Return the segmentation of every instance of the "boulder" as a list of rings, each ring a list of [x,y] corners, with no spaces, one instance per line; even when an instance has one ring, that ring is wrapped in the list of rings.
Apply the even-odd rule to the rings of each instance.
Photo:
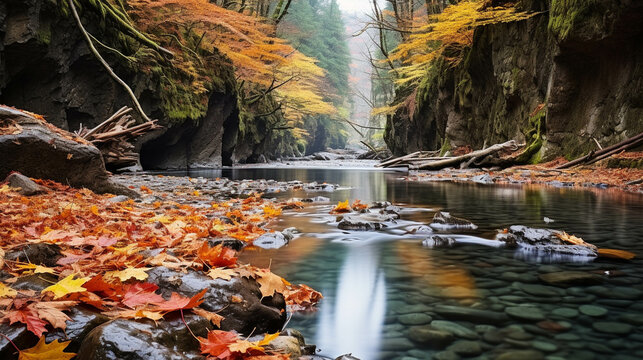
[[[150,320],[142,320],[138,321],[119,319],[108,322],[93,329],[83,341],[78,352],[76,359],[81,360],[111,360],[115,359],[132,360],[176,360],[199,359],[205,358],[199,353],[199,342],[191,335],[190,330],[197,336],[206,337],[208,330],[212,328],[210,321],[195,315],[185,313],[184,318],[188,328],[183,322],[180,315],[169,315],[167,319],[160,321],[156,324]]]
[[[505,243],[507,247],[511,247],[518,248],[526,257],[533,256],[540,258],[545,257],[550,257],[555,260],[559,258],[595,258],[598,254],[598,249],[593,245],[583,242],[581,245],[568,243],[560,239],[563,232],[550,229],[532,228],[520,225],[513,225],[505,232],[500,232],[496,237],[496,239]]]
[[[429,226],[436,230],[473,230],[477,229],[477,225],[465,219],[455,217],[450,214],[451,213],[438,211],[434,216],[430,225]]]
[[[365,213],[361,214],[344,216],[338,223],[338,228],[344,230],[356,230],[363,231],[380,230],[388,226],[384,223],[394,220],[394,216],[371,213]]]
[[[14,171],[19,172],[29,177],[43,179],[48,179],[76,187],[86,187],[98,193],[112,193],[133,196],[139,196],[136,192],[111,180],[110,175],[105,168],[104,162],[100,152],[96,147],[68,132],[59,129],[48,123],[42,118],[35,115],[5,106],[0,106],[0,122],[14,127],[16,130],[0,134],[0,154],[3,154],[3,159],[0,163],[0,178],[4,178]]]
[[[193,271],[186,273],[171,270],[164,267],[156,267],[148,272],[149,276],[147,281],[157,284],[162,295],[167,298],[174,292],[190,297],[195,295],[204,289],[207,289],[201,307],[208,311],[215,312],[225,318],[221,323],[221,329],[227,331],[234,330],[246,336],[252,333],[275,333],[281,330],[286,321],[286,305],[283,295],[277,293],[275,296],[262,298],[258,283],[253,279],[237,276],[229,280],[219,279],[215,280],[203,274]]]

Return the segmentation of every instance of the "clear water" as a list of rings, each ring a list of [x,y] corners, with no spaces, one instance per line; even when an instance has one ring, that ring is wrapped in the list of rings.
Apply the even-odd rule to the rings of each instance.
[[[333,216],[328,215],[331,204],[314,205],[302,211],[287,212],[275,228],[298,227],[304,234],[283,249],[246,252],[244,260],[259,266],[271,266],[273,271],[295,283],[305,283],[325,294],[317,312],[295,315],[289,326],[302,330],[309,343],[317,344],[321,354],[333,357],[347,352],[364,360],[449,358],[454,353],[479,359],[643,359],[643,196],[616,192],[442,183],[415,183],[402,181],[400,173],[340,169],[245,169],[213,174],[239,179],[256,178],[336,183],[347,188],[331,193],[311,193],[279,194],[280,197],[329,196],[333,202],[360,199],[364,202],[388,200],[406,209],[397,225],[382,232],[358,232],[338,230]],[[540,263],[509,250],[472,244],[446,249],[429,249],[421,245],[422,236],[405,234],[404,230],[419,222],[428,224],[436,210],[445,210],[474,222],[480,228],[465,234],[491,239],[497,230],[516,224],[562,229],[600,247],[626,249],[640,255],[633,262],[599,260],[592,262]],[[474,316],[455,316],[438,311],[444,304],[466,309],[485,309],[502,315],[506,308],[525,306],[524,314],[536,314],[533,320],[511,317],[505,322],[486,321]],[[603,283],[560,287],[547,286],[539,278],[540,274],[574,271],[598,274]],[[422,337],[422,331],[445,323],[448,331],[458,333],[446,349],[430,345]],[[556,221],[545,225],[544,216]],[[458,324],[466,329],[453,330]],[[192,176],[209,175],[194,172]]]

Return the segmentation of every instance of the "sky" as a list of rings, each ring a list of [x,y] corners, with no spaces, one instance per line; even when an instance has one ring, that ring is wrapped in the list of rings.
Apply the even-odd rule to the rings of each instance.
[[[338,3],[342,11],[350,13],[355,12],[368,12],[371,7],[371,0],[338,0]]]

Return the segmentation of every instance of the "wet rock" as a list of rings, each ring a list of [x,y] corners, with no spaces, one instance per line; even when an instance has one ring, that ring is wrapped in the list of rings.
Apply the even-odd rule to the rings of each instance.
[[[352,353],[350,354],[345,354],[338,357],[334,360],[360,360],[360,359],[352,355]]]
[[[438,349],[442,349],[452,343],[455,339],[453,334],[447,331],[437,330],[426,326],[421,327],[412,327],[409,329],[408,336],[410,340],[419,344],[433,348]]]
[[[456,242],[456,239],[452,237],[438,235],[434,235],[430,237],[423,240],[422,245],[431,248],[446,248],[455,246]]]
[[[463,356],[468,357],[476,356],[481,354],[483,350],[479,342],[473,341],[461,340],[454,343],[448,347],[448,350],[456,353]]]
[[[288,244],[290,239],[286,237],[283,233],[279,232],[274,232],[270,233],[266,233],[260,236],[253,241],[253,245],[265,249],[278,249]],[[292,238],[292,236],[289,237]]]
[[[5,180],[11,188],[20,188],[19,193],[23,195],[28,196],[39,194],[47,192],[45,188],[37,184],[29,178],[19,173],[11,173]]]
[[[512,350],[503,353],[496,357],[495,360],[543,360],[544,356],[541,352],[534,350]]]
[[[325,203],[330,202],[330,198],[321,196],[315,196],[317,197],[302,199],[302,202],[321,203]]]
[[[14,261],[29,262],[33,264],[49,267],[53,267],[57,266],[56,262],[63,257],[60,252],[61,250],[59,246],[54,244],[40,243],[34,243],[32,244],[26,244],[19,247],[6,253],[5,258],[7,260]]]
[[[236,251],[240,251],[248,244],[245,242],[237,239],[231,238],[211,238],[207,240],[210,247],[214,247],[221,244],[225,247],[232,249]]]
[[[281,354],[287,354],[294,358],[299,358],[302,354],[301,347],[302,345],[297,337],[289,336],[279,336],[270,342],[265,348],[272,350]]]
[[[622,335],[626,335],[631,333],[634,329],[631,325],[623,323],[615,322],[595,322],[591,325],[595,330],[604,333]]]
[[[468,229],[472,230],[477,229],[477,226],[471,222],[465,219],[455,217],[450,215],[450,213],[438,211],[434,216],[431,223],[429,226],[437,230],[445,230]]]
[[[627,314],[622,314],[618,319],[622,321],[630,324],[639,326],[643,325],[643,315],[639,314],[634,314],[631,313]]]
[[[0,333],[5,335],[7,338],[0,337],[0,359],[11,359],[16,358],[12,355],[17,352],[9,340],[6,339],[9,338],[18,348],[23,349],[29,348],[33,346],[37,343],[38,339],[35,335],[28,331],[25,325],[20,323],[18,324],[10,325],[7,323],[0,323]]]
[[[379,230],[387,226],[387,225],[383,223],[393,220],[390,216],[380,215],[379,214],[367,213],[368,214],[350,215],[345,216],[338,222],[338,228],[344,230],[353,230],[364,231]]]
[[[404,352],[411,349],[415,347],[413,343],[409,340],[407,338],[403,338],[399,337],[400,338],[386,338],[382,340],[381,347],[381,351],[392,351],[398,353]]]
[[[517,307],[509,307],[505,308],[505,313],[516,319],[527,321],[540,321],[545,319],[545,315],[543,314],[541,310],[535,307],[527,306],[519,306]]]
[[[548,353],[550,352],[554,352],[558,350],[558,346],[556,344],[548,342],[536,340],[531,343],[532,347],[537,350]]]
[[[510,227],[506,233],[502,232],[497,235],[496,239],[500,241],[505,242],[508,247],[517,247],[524,255],[528,257],[532,255],[536,257],[548,257],[553,260],[564,260],[566,256],[585,258],[595,258],[597,255],[597,248],[593,245],[589,244],[583,245],[573,245],[562,241],[558,235],[563,233],[556,230],[536,228],[532,228],[520,225],[515,225]]]
[[[508,316],[504,313],[493,311],[476,309],[472,308],[448,305],[438,305],[434,307],[434,312],[448,319],[470,321],[476,323],[490,324],[495,325],[504,323],[509,320]]]
[[[423,325],[431,323],[432,317],[428,315],[420,313],[412,313],[398,316],[398,320],[401,324],[406,325]]]
[[[242,277],[235,277],[230,280],[218,279],[214,280],[207,276],[193,271],[186,273],[177,272],[163,267],[156,267],[148,272],[148,281],[158,285],[163,296],[169,298],[172,292],[177,292],[185,296],[194,296],[202,290],[207,289],[202,306],[205,310],[217,313],[225,318],[221,324],[221,329],[226,331],[233,330],[245,335],[252,333],[275,333],[281,330],[286,320],[285,301],[281,294],[275,294],[275,296],[262,298],[258,283],[253,279]],[[242,302],[232,301],[233,296],[240,298]]]
[[[565,293],[564,291],[558,288],[550,287],[542,285],[534,284],[518,284],[517,287],[528,294],[539,297],[547,298],[548,297],[555,297],[564,295]]]
[[[440,352],[434,354],[432,358],[434,360],[459,360],[460,358],[455,352],[449,350]]]
[[[55,329],[46,333],[46,342],[48,343],[56,339],[63,341],[71,340],[71,342],[66,349],[66,352],[77,352],[82,342],[89,333],[95,328],[108,321],[109,318],[95,311],[79,306],[71,308],[66,312],[70,318],[64,331],[60,329]]]
[[[471,340],[475,340],[479,338],[478,334],[474,331],[464,326],[450,321],[440,320],[435,320],[430,323],[432,328],[448,332],[458,337]]]
[[[591,273],[576,271],[564,271],[560,272],[553,272],[539,275],[539,279],[543,282],[554,286],[565,287],[581,285],[594,285],[602,283],[603,279],[601,276]]]
[[[579,310],[582,314],[594,317],[601,317],[607,314],[608,310],[602,307],[593,305],[583,305],[579,307]]]
[[[575,309],[569,308],[559,308],[552,310],[551,314],[554,315],[563,317],[568,318],[574,318],[578,316],[579,315],[579,311]]]
[[[81,344],[77,357],[78,360],[112,360],[116,359],[129,360],[171,360],[204,359],[199,350],[199,342],[191,335],[189,330],[183,323],[180,315],[176,315],[155,324],[152,320],[138,321],[119,319],[108,322],[93,329]],[[205,337],[211,326],[208,320],[192,314],[184,314],[185,322],[196,336]]]
[[[48,287],[52,284],[56,283],[58,279],[55,275],[47,273],[41,273],[37,274],[33,274],[19,277],[16,281],[11,287],[16,290],[29,290],[40,291]]]

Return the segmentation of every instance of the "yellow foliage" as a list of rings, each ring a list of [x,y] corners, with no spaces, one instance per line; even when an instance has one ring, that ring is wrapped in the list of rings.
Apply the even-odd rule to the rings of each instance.
[[[445,56],[446,49],[455,54],[461,53],[464,48],[472,44],[475,27],[491,24],[523,20],[533,16],[537,13],[519,12],[513,7],[487,7],[484,0],[465,0],[457,4],[449,6],[441,13],[430,16],[428,23],[424,24],[416,24],[416,29],[407,41],[401,43],[392,53],[389,60],[402,62],[403,66],[397,70],[398,76],[396,84],[415,83],[426,74],[427,67],[434,60],[439,57]],[[447,59],[453,62],[457,62],[461,59],[458,55]]]

